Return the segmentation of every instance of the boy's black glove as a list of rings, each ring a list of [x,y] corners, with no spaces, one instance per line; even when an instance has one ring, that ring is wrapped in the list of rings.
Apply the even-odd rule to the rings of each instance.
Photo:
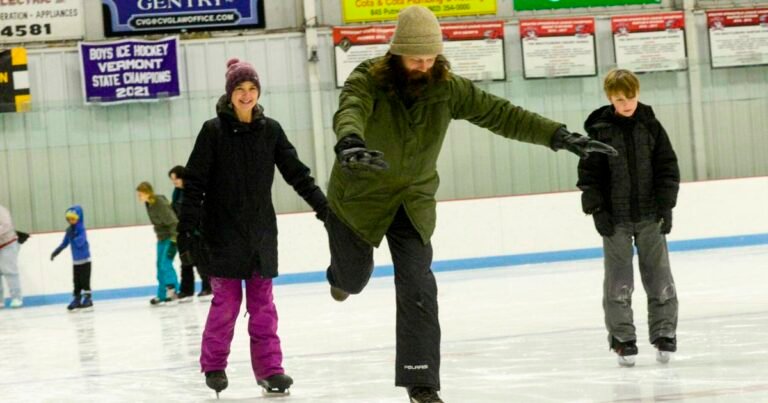
[[[615,229],[611,214],[604,210],[598,210],[592,214],[594,220],[595,226],[598,232],[601,236],[608,237],[615,235]]]
[[[565,127],[560,127],[552,137],[550,144],[551,148],[556,151],[561,149],[565,149],[577,155],[583,159],[587,158],[591,152],[596,152],[613,156],[617,156],[618,152],[611,146],[583,135],[576,133],[569,132]]]
[[[327,204],[317,209],[315,213],[316,218],[324,223],[325,223],[329,213],[329,208]]]
[[[17,242],[20,244],[22,244],[26,242],[30,236],[30,234],[20,231],[16,231],[17,238]]]
[[[199,230],[193,229],[194,230],[179,231],[177,238],[177,245],[180,259],[184,265],[190,265],[194,264],[199,268],[209,265],[209,250],[201,232]]]
[[[670,233],[672,228],[672,209],[661,210],[661,211],[657,212],[657,222],[659,222],[660,228],[660,233],[665,235]]]
[[[187,231],[177,233],[177,241],[176,243],[180,259],[181,259],[183,264],[192,263],[193,261],[192,256],[193,240],[193,236],[191,231]]]
[[[50,257],[51,262],[52,261],[60,254],[63,249],[61,248],[56,248],[52,253]]]
[[[357,170],[380,171],[388,169],[389,167],[388,163],[383,160],[383,153],[379,151],[367,149],[364,140],[353,134],[340,139],[337,143],[334,148],[338,160],[342,168],[349,170]]]

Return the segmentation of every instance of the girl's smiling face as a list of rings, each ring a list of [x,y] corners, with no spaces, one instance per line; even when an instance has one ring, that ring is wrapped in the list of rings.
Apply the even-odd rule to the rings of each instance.
[[[235,110],[238,114],[249,114],[257,104],[260,93],[258,87],[252,81],[244,81],[235,87],[232,93],[230,101]]]

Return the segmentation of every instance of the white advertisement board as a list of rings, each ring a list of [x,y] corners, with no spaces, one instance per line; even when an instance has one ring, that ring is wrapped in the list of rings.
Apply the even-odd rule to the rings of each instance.
[[[19,43],[43,41],[51,41],[75,39],[83,39],[84,33],[83,0],[56,0],[42,1],[6,0],[0,2],[0,43]]]

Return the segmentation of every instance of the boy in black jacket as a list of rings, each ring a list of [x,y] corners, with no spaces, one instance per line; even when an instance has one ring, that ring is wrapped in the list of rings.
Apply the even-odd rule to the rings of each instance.
[[[648,297],[648,319],[650,340],[657,348],[657,360],[665,364],[676,349],[676,332],[678,312],[678,302],[674,282],[671,273],[665,235],[670,233],[672,226],[672,210],[675,206],[680,178],[677,159],[667,134],[649,106],[638,102],[639,80],[631,71],[616,68],[608,73],[604,81],[604,90],[611,103],[592,112],[585,122],[585,128],[590,137],[614,147],[619,153],[619,157],[609,158],[598,153],[579,161],[577,186],[582,190],[582,206],[585,213],[593,216],[596,229],[603,238],[605,275],[603,293],[603,304],[610,348],[618,354],[619,365],[633,366],[638,351],[631,307],[631,296],[634,289],[632,260],[633,256],[633,238],[638,251],[640,271],[644,288]]]

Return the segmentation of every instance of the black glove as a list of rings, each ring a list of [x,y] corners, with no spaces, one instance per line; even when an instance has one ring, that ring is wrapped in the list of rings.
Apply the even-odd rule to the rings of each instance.
[[[180,258],[183,265],[196,265],[199,269],[206,270],[203,267],[208,265],[209,261],[209,249],[200,230],[198,230],[180,232],[177,236],[177,245]]]
[[[183,265],[192,264],[193,262],[192,256],[193,238],[192,232],[187,231],[183,232],[179,232],[177,236],[177,241],[176,243],[178,252]]]
[[[52,253],[50,257],[51,262],[52,261],[60,254],[63,249],[59,248],[56,248]]]
[[[174,259],[175,256],[177,252],[177,246],[176,242],[171,242],[171,243],[167,251],[167,257],[170,259]]]
[[[672,228],[672,209],[666,209],[658,212],[657,215],[657,222],[659,222],[660,228],[660,233],[665,235],[670,233]]]
[[[618,152],[611,146],[577,133],[571,133],[564,127],[560,127],[552,137],[550,144],[551,148],[556,151],[561,149],[565,149],[577,155],[583,159],[587,158],[591,152],[596,152],[613,156],[617,156]]]
[[[383,160],[383,153],[379,151],[367,149],[364,140],[354,134],[345,137],[338,141],[334,148],[338,160],[342,167],[349,170],[357,170],[380,171],[388,169],[389,167],[388,163]]]
[[[593,213],[593,217],[596,229],[601,236],[608,237],[613,236],[615,232],[614,224],[610,213],[604,210],[599,210]]]
[[[329,206],[325,205],[317,209],[315,213],[316,218],[324,223],[325,223],[329,213]]]
[[[17,238],[17,242],[20,244],[22,244],[26,242],[30,236],[30,234],[20,231],[16,231]]]

